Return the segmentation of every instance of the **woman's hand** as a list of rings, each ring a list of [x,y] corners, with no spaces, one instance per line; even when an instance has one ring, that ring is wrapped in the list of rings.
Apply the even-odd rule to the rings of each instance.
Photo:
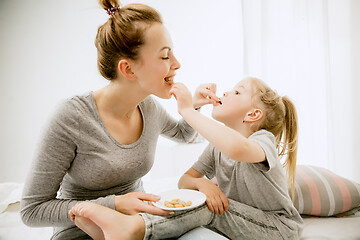
[[[193,97],[193,102],[194,108],[197,108],[207,104],[219,105],[219,99],[216,95],[216,84],[214,83],[205,83],[207,84],[202,84],[196,89],[194,94]]]
[[[160,197],[152,194],[150,194],[139,192],[133,192],[122,195],[115,196],[115,209],[120,212],[129,215],[138,214],[136,213],[144,212],[149,213],[155,215],[167,215],[171,212],[159,208],[152,205],[152,202],[160,201]],[[147,203],[143,201],[147,201],[149,203]]]
[[[181,115],[181,111],[185,109],[189,108],[193,109],[192,98],[192,96],[190,92],[184,84],[178,82],[173,85],[171,91],[170,89],[170,94],[175,96],[174,97],[176,98],[178,107],[178,111]]]
[[[199,178],[196,183],[197,187],[198,190],[206,195],[206,202],[208,206],[210,211],[221,215],[226,211],[228,210],[229,199],[228,201],[228,199],[220,189],[220,188],[213,183],[208,180],[203,178]]]

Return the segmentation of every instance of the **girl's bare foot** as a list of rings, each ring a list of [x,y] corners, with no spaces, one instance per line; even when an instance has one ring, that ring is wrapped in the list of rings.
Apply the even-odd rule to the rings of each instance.
[[[87,218],[99,228],[101,229],[106,240],[131,239],[143,239],[145,234],[145,223],[143,219],[140,215],[125,215],[114,210],[91,202],[81,202],[72,208],[69,213],[72,220],[75,219],[75,223],[77,217],[82,217]],[[85,231],[90,231],[89,229],[85,229],[85,226],[79,226],[79,228]],[[93,232],[97,232],[97,236],[99,236],[98,230]],[[96,237],[89,234],[92,237]]]

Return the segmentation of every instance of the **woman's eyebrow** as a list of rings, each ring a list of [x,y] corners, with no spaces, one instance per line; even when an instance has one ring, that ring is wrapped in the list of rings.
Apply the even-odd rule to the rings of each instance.
[[[167,46],[165,46],[161,48],[160,51],[160,52],[166,49],[169,49],[167,50],[171,51],[171,48]]]

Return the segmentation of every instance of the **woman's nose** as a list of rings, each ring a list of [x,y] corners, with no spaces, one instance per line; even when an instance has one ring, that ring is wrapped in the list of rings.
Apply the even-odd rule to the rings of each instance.
[[[175,70],[179,69],[181,66],[181,65],[178,60],[177,60],[175,56],[174,55],[172,64],[171,68]]]

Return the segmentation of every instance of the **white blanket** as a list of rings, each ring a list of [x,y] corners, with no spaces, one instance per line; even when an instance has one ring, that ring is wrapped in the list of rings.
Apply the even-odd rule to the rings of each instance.
[[[14,183],[8,182],[10,183],[4,183],[0,184],[0,213],[4,212],[10,204],[12,204],[16,203],[20,201],[22,192],[23,184],[18,183]]]
[[[15,183],[0,183],[0,240],[16,240],[20,239],[35,240],[49,240],[52,234],[52,228],[31,228],[24,225],[20,219],[19,208],[23,184]],[[360,239],[360,211],[355,215],[344,218],[312,218],[304,219],[304,228],[300,240],[315,240],[319,239],[336,240],[356,240]],[[171,178],[167,178],[148,181],[144,181],[144,187],[148,193],[158,193],[176,188],[178,177],[173,177]],[[189,232],[180,238],[179,240],[201,239],[212,240],[224,240],[225,238],[204,228],[198,228]]]

